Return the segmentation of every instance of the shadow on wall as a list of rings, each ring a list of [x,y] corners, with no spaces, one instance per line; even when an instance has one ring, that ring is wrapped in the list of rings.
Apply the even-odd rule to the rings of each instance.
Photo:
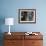
[[[5,17],[4,16],[0,16],[0,46],[3,46],[3,35],[4,33],[2,31],[2,26],[5,22]]]

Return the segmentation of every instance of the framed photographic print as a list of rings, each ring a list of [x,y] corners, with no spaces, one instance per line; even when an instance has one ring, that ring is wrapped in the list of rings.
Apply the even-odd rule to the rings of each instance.
[[[19,19],[19,23],[36,23],[36,9],[19,9],[19,14],[18,14],[19,16],[18,21]]]

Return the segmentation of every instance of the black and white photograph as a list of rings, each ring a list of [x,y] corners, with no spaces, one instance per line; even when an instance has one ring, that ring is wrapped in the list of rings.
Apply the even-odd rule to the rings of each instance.
[[[18,13],[19,17],[19,23],[36,23],[36,9],[19,9],[19,15]]]

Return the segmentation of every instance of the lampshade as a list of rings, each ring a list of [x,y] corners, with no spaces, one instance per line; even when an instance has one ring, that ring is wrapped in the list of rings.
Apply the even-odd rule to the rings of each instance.
[[[14,25],[14,18],[5,18],[5,25]]]

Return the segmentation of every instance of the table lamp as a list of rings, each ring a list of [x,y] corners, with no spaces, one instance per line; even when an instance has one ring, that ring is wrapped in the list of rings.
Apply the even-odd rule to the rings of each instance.
[[[14,18],[5,18],[5,25],[9,25],[9,30],[8,34],[11,35],[10,30],[10,26],[13,25],[14,25]]]

